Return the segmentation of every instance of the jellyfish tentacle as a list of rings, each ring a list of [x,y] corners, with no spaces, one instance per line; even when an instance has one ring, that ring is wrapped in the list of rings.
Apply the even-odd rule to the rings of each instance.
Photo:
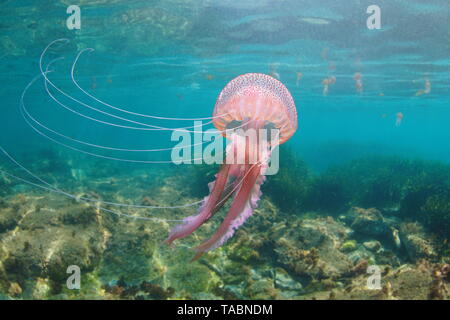
[[[198,201],[181,205],[171,206],[157,206],[141,205],[122,203],[113,202],[109,201],[105,201],[94,198],[90,198],[77,196],[73,195],[58,188],[46,181],[35,174],[20,163],[12,156],[0,145],[0,151],[13,163],[22,170],[35,179],[52,189],[58,190],[61,193],[74,199],[87,202],[97,203],[101,203],[105,205],[110,205],[120,207],[136,208],[145,209],[179,209],[194,206],[202,203],[204,201]],[[181,219],[176,221],[182,221]]]
[[[71,77],[72,81],[77,88],[87,96],[91,98],[97,102],[105,106],[113,109],[119,111],[129,114],[143,117],[164,120],[184,121],[207,120],[219,118],[227,114],[223,114],[210,117],[189,118],[171,117],[166,117],[144,114],[134,112],[114,106],[108,103],[101,100],[95,96],[91,94],[81,87],[77,80],[75,78],[75,70],[79,59],[83,53],[87,52],[91,52],[96,51],[92,48],[87,48],[80,51],[77,55],[72,65],[71,72]]]
[[[216,181],[211,185],[212,189],[210,195],[205,198],[204,203],[200,208],[198,214],[188,217],[183,220],[183,223],[177,226],[172,229],[166,242],[170,245],[175,239],[183,238],[189,235],[193,232],[211,217],[217,210],[216,205],[220,200],[228,181],[229,172],[231,164],[224,164],[221,169],[217,175]]]
[[[49,48],[54,44],[58,42],[69,42],[69,39],[59,39],[50,43],[44,50],[41,54],[39,61],[39,66],[41,73],[44,78],[44,82],[47,92],[52,99],[56,102],[70,111],[90,119],[94,121],[99,120],[94,118],[83,115],[60,103],[50,92],[48,88],[48,84],[49,84],[62,95],[71,100],[85,107],[108,116],[121,120],[141,125],[147,128],[123,126],[111,123],[99,121],[100,122],[111,125],[124,128],[141,130],[156,131],[193,131],[194,130],[186,130],[186,129],[198,127],[196,125],[187,127],[175,128],[169,128],[147,124],[122,117],[101,110],[85,103],[67,93],[54,84],[48,77],[46,72],[44,72],[43,61],[46,54]],[[202,125],[202,126],[212,122],[212,121]],[[49,66],[48,64],[47,70]]]
[[[194,249],[197,253],[192,260],[193,261],[197,260],[206,252],[215,249],[221,245],[232,236],[234,232],[252,213],[255,207],[256,207],[255,198],[251,197],[253,192],[251,191],[256,191],[258,198],[260,194],[259,187],[264,180],[263,179],[259,179],[261,171],[261,165],[257,164],[247,168],[246,173],[241,186],[233,202],[229,212],[217,231],[213,236]]]

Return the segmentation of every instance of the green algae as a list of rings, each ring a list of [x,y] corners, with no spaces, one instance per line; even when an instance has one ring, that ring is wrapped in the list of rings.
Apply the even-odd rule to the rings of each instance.
[[[345,252],[347,252],[355,250],[357,247],[357,242],[354,240],[348,240],[342,244],[340,249]]]

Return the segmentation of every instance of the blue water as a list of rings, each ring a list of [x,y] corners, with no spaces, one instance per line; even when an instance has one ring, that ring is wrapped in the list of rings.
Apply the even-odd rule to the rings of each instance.
[[[382,11],[382,30],[368,30],[365,23],[368,16],[365,11],[370,2],[349,2],[339,4],[334,1],[322,1],[319,7],[312,1],[265,1],[257,5],[247,2],[237,5],[230,1],[213,4],[198,2],[155,2],[154,7],[141,1],[129,1],[112,5],[86,3],[82,8],[82,30],[69,31],[62,24],[65,18],[64,5],[50,1],[44,2],[10,1],[2,4],[2,118],[7,119],[2,136],[3,143],[21,150],[49,144],[26,126],[18,111],[18,102],[22,89],[39,71],[37,63],[42,50],[53,40],[64,37],[71,39],[70,45],[51,51],[46,61],[62,55],[66,60],[55,63],[55,73],[48,75],[69,93],[80,97],[79,92],[70,82],[70,66],[79,48],[92,47],[97,51],[81,56],[76,73],[80,84],[104,101],[131,111],[170,117],[211,117],[215,100],[225,84],[237,75],[248,72],[269,73],[273,67],[293,95],[299,114],[299,130],[289,143],[314,166],[323,168],[333,163],[333,149],[326,151],[334,142],[347,146],[341,151],[348,159],[369,152],[396,154],[450,162],[450,149],[446,147],[450,130],[448,124],[450,112],[448,107],[449,87],[449,13],[446,1],[433,1],[426,5],[409,1],[382,1],[378,3]],[[74,136],[88,138],[94,135],[97,142],[137,148],[170,147],[166,134],[151,132],[138,133],[123,129],[113,129],[87,121],[61,109],[50,100],[40,80],[29,92],[26,101],[32,111],[57,129]],[[322,94],[322,79],[333,74],[338,80],[325,98]],[[353,76],[356,71],[363,75],[364,92],[356,93]],[[415,96],[416,92],[424,88],[425,77],[431,81],[432,89],[428,95]],[[146,123],[176,127],[187,124],[155,121]],[[394,126],[397,112],[402,112],[405,116],[400,127]],[[319,25],[301,19],[312,17],[322,19]],[[304,74],[297,87],[296,72]],[[161,11],[159,20],[152,16]],[[92,100],[84,98],[85,102],[92,104]]]

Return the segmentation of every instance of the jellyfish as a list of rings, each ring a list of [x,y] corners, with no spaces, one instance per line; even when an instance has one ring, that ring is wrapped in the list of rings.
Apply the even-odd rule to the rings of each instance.
[[[269,65],[269,74],[273,77],[279,80],[280,80],[281,77],[279,71],[278,73],[278,69],[279,63],[272,63],[270,64]]]
[[[329,86],[335,83],[336,83],[336,78],[335,76],[331,76],[331,77],[326,78],[322,80],[323,90],[323,94],[324,96],[328,95],[329,90]]]
[[[362,74],[358,72],[354,74],[353,78],[355,81],[355,86],[358,93],[361,93],[363,91]]]
[[[234,79],[224,88],[217,101],[213,117],[191,118],[175,118],[137,113],[106,103],[81,87],[75,77],[76,62],[84,52],[93,52],[89,47],[79,52],[70,71],[72,82],[86,98],[93,99],[97,103],[115,111],[145,118],[176,121],[209,120],[206,124],[213,123],[218,129],[217,134],[221,134],[231,141],[227,148],[226,160],[216,177],[216,181],[210,184],[210,195],[201,201],[186,204],[157,206],[106,201],[70,193],[41,178],[16,160],[0,144],[0,152],[25,173],[35,179],[31,181],[1,170],[1,174],[49,192],[55,193],[94,206],[96,210],[123,217],[148,221],[160,221],[181,223],[170,231],[168,243],[192,233],[222,207],[229,198],[234,198],[228,214],[216,234],[196,248],[197,254],[194,258],[198,258],[204,253],[225,243],[253,212],[261,195],[260,187],[265,180],[265,175],[271,154],[276,146],[285,142],[294,134],[297,128],[297,115],[294,102],[290,94],[281,82],[267,75],[255,74],[247,74]],[[143,132],[166,131],[198,132],[196,125],[175,128],[159,126],[137,121],[99,109],[74,97],[57,86],[48,76],[52,71],[51,66],[62,58],[54,59],[44,66],[47,50],[57,43],[68,43],[67,39],[58,39],[49,44],[42,53],[39,60],[40,74],[30,81],[21,94],[19,108],[21,114],[27,125],[43,138],[73,151],[103,159],[133,163],[174,163],[166,160],[140,160],[107,155],[85,150],[77,145],[104,150],[133,153],[166,151],[173,148],[140,149],[101,145],[93,142],[77,139],[51,128],[35,117],[25,104],[25,97],[28,91],[38,80],[43,79],[45,91],[54,103],[73,114],[102,125],[129,130],[138,130]],[[142,216],[134,213],[127,214],[122,211],[128,209],[180,209],[194,206],[201,205],[197,215],[181,220]],[[118,120],[128,122],[138,126],[125,125],[100,119],[80,112],[59,100],[56,91],[73,103]],[[266,137],[260,131],[268,130],[277,132],[276,137]],[[250,139],[245,133],[253,130],[260,139]],[[109,209],[114,206],[121,209]]]
[[[177,239],[183,238],[191,234],[214,215],[225,203],[229,198],[233,197],[233,201],[227,215],[214,235],[195,248],[196,254],[193,260],[197,259],[206,252],[222,246],[233,235],[235,230],[245,222],[252,214],[258,203],[261,193],[260,188],[265,180],[264,173],[268,166],[268,161],[274,147],[287,141],[297,131],[297,112],[292,96],[284,85],[273,77],[263,74],[252,73],[239,76],[228,83],[218,97],[214,111],[214,116],[224,114],[224,117],[214,117],[214,124],[230,142],[226,150],[225,162],[216,176],[216,180],[209,184],[210,193],[204,200],[196,215],[185,218],[182,223],[172,229],[166,242],[170,244]],[[269,138],[263,134],[268,130],[277,130],[277,139]],[[249,139],[245,134],[252,130],[257,133],[258,139]],[[234,131],[229,129],[243,126],[244,130]]]
[[[431,91],[431,83],[429,79],[427,79],[429,78],[425,79],[425,91],[424,89],[425,94],[429,94]]]
[[[429,94],[431,91],[431,83],[429,79],[427,77],[425,80],[425,88],[418,91],[417,91],[415,95],[418,96],[424,95],[425,94]]]
[[[56,85],[47,75],[52,72],[49,68],[56,62],[62,60],[62,56],[51,60],[45,68],[44,63],[47,52],[51,47],[58,43],[66,44],[70,41],[66,39],[58,39],[51,42],[43,51],[39,59],[39,66],[40,74],[31,80],[24,89],[20,97],[19,109],[23,119],[28,126],[41,137],[61,146],[79,153],[99,158],[129,163],[166,164],[172,164],[173,160],[141,160],[104,155],[99,153],[87,151],[71,145],[73,143],[98,149],[121,152],[140,152],[151,153],[172,150],[179,147],[150,149],[120,148],[97,144],[75,138],[53,129],[34,117],[26,105],[25,100],[28,91],[39,79],[43,78],[45,91],[54,103],[76,115],[103,125],[123,129],[149,132],[156,131],[165,131],[172,132],[176,131],[197,133],[204,124],[174,128],[153,125],[119,116],[94,107],[76,98]],[[137,209],[181,209],[198,205],[203,201],[198,201],[188,204],[156,206],[150,205],[123,203],[101,200],[97,197],[91,198],[80,195],[73,194],[58,187],[41,178],[19,162],[0,145],[0,156],[3,155],[24,172],[36,181],[31,181],[0,169],[0,176],[11,178],[43,190],[64,196],[79,202],[83,202],[94,207],[99,211],[135,220],[174,222],[179,222],[183,220],[171,219],[165,219],[140,215],[123,213],[122,209],[132,208]],[[125,113],[146,118],[175,121],[191,121],[210,120],[211,117],[194,118],[166,117],[156,115],[142,114],[111,105],[101,100],[81,87],[75,78],[75,68],[78,60],[83,53],[94,51],[90,48],[80,50],[73,62],[70,75],[73,83],[85,96],[108,108]],[[61,101],[52,93],[51,89],[56,91],[71,101],[89,109],[111,117],[115,119],[137,124],[144,127],[129,126],[101,120],[73,109]],[[105,206],[111,206],[121,208],[113,210]],[[202,142],[189,146],[202,145]],[[75,177],[80,173],[74,172]],[[208,121],[207,124],[212,123],[212,121]]]
[[[395,126],[397,127],[401,125],[402,120],[404,116],[402,112],[398,112],[396,115],[396,121]]]
[[[298,87],[300,83],[300,81],[303,76],[304,75],[300,72],[296,72],[296,86]]]

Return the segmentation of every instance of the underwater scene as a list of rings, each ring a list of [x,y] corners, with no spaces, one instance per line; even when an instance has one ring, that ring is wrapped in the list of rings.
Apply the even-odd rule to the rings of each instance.
[[[450,299],[450,8],[448,0],[220,0],[4,0],[0,1],[0,300],[96,299],[101,300],[446,300]]]

